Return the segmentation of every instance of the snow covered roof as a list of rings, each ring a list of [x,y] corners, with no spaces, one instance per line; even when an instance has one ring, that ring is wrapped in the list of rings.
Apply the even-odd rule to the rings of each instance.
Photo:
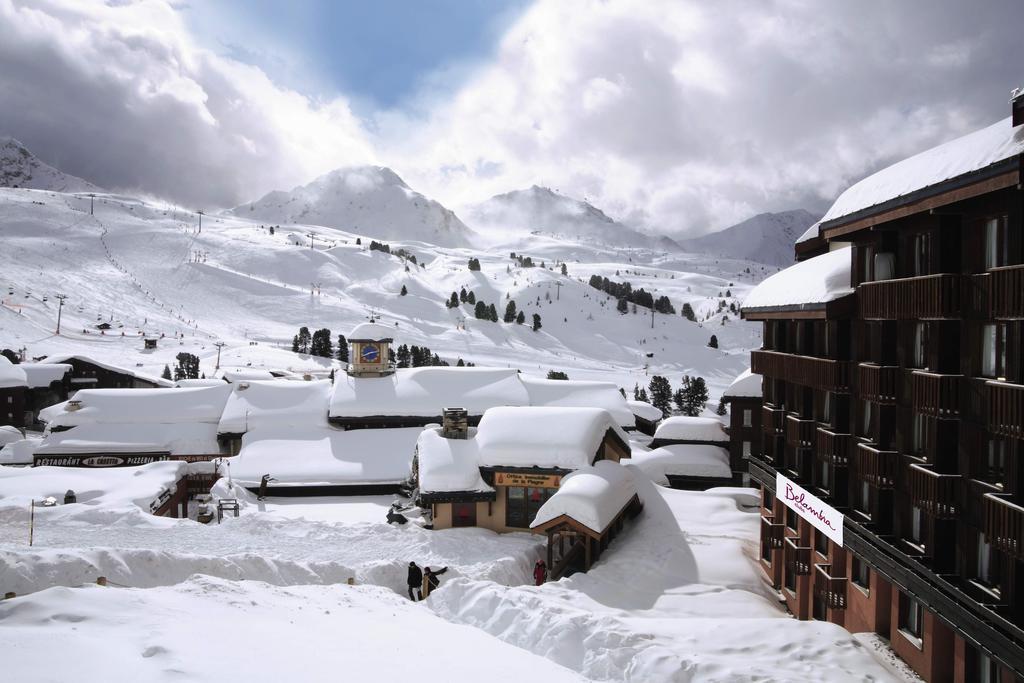
[[[987,167],[1004,160],[1024,153],[1024,126],[1013,127],[1010,117],[987,127],[898,162],[858,182],[842,193],[822,219],[821,223],[827,223],[932,186]]]
[[[723,425],[717,419],[705,417],[673,416],[661,422],[654,435],[654,441],[661,440],[705,442],[729,442],[729,436],[725,431]]]
[[[429,426],[420,433],[416,446],[418,458],[419,490],[425,494],[447,492],[490,492],[494,489],[486,484],[480,476],[479,444],[475,438],[477,430],[470,427],[469,439],[449,439],[442,436],[440,426]]]
[[[18,428],[8,425],[0,425],[0,447],[10,443],[24,439],[24,436]]]
[[[85,424],[63,431],[49,433],[35,451],[36,455],[46,455],[96,453],[167,453],[171,455],[216,455],[220,453],[215,425],[201,423],[187,424],[126,424],[105,423],[101,424]]]
[[[817,307],[853,293],[851,282],[852,247],[843,247],[795,264],[765,279],[750,292],[740,308],[744,313],[759,309],[789,307]]]
[[[338,418],[384,416],[439,417],[444,407],[462,407],[467,409],[470,415],[482,415],[485,410],[497,406],[527,404],[527,394],[514,369],[442,367],[422,367],[418,368],[399,369],[393,374],[385,377],[357,378],[340,372],[336,377],[330,403],[330,416]]]
[[[212,387],[221,386],[225,384],[225,380],[216,378],[209,378],[205,379],[183,379],[175,381],[175,386],[179,388]]]
[[[521,376],[521,380],[526,389],[528,397],[528,405],[535,406],[588,407],[602,408],[611,414],[619,426],[632,428],[635,424],[634,414],[616,385],[610,382],[570,380],[550,380],[525,376]]]
[[[0,355],[0,388],[6,388],[27,387],[27,379],[24,370],[18,365],[13,364],[8,358]]]
[[[35,450],[42,442],[38,439],[21,439],[7,444],[0,448],[0,465],[31,465],[33,462],[33,458]]]
[[[217,376],[230,383],[235,383],[249,381],[272,380],[276,378],[269,370],[257,368],[241,367],[239,368],[223,368],[218,371]]]
[[[724,397],[762,397],[762,376],[754,373],[748,368],[735,378],[723,394]]]
[[[80,354],[55,354],[44,359],[38,362],[45,364],[66,364],[73,360],[77,360],[82,362],[91,364],[110,371],[134,377],[154,384],[163,387],[173,387],[175,382],[154,376],[138,372],[136,370],[99,361],[91,357]]]
[[[233,387],[226,383],[221,386],[213,387],[163,389],[84,389],[77,392],[72,400],[40,410],[40,419],[54,427],[69,427],[77,425],[121,423],[148,424],[152,423],[169,424],[203,423],[216,424],[220,421],[228,396]]]
[[[632,400],[628,400],[625,402],[634,415],[650,422],[656,422],[660,420],[664,417],[662,411],[649,403],[644,401]]]
[[[807,229],[796,241],[797,244],[812,240],[818,236],[818,232],[821,221],[818,221],[807,228]]]
[[[298,429],[290,428],[255,429],[245,434],[239,455],[230,460],[233,480],[247,487],[258,485],[263,475],[268,474],[275,478],[274,487],[329,485],[397,484],[409,476],[415,446],[422,428],[338,430],[328,427]]]
[[[19,366],[24,372],[27,379],[27,383],[30,388],[47,388],[54,382],[58,382],[62,381],[64,377],[72,371],[72,366],[67,364],[54,363],[50,364],[42,363],[24,363]]]
[[[233,386],[220,419],[219,432],[223,434],[237,434],[247,432],[250,428],[259,429],[270,427],[327,427],[328,403],[332,385],[329,380],[302,382],[285,382],[275,380],[249,382]]]
[[[728,478],[732,476],[728,450],[722,447],[706,444],[672,444],[645,452],[634,451],[631,463],[639,468],[657,484],[668,485],[668,475],[676,476]]]
[[[628,468],[612,461],[599,461],[594,466],[581,468],[563,478],[559,488],[541,507],[530,527],[536,528],[564,515],[597,533],[603,532],[638,493],[632,473]]]
[[[393,328],[377,323],[365,322],[359,324],[352,329],[346,340],[347,342],[358,341],[392,341],[394,332]]]
[[[476,440],[478,444],[481,466],[534,467],[576,469],[590,465],[609,430],[615,432],[624,444],[628,444],[628,437],[608,412],[599,408],[537,407],[503,407],[491,409],[484,413],[477,430]]]

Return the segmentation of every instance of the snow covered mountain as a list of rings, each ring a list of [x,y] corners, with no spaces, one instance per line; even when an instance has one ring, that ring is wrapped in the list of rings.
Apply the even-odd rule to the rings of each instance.
[[[738,259],[744,259],[777,266],[788,266],[794,262],[794,244],[799,236],[819,218],[803,209],[797,209],[776,213],[763,213],[723,230],[696,238],[678,241],[682,248],[688,251]]]
[[[0,187],[21,188],[67,192],[92,192],[101,191],[98,187],[87,181],[63,172],[43,162],[33,155],[22,143],[11,137],[0,137]]]
[[[451,210],[413,190],[393,171],[387,167],[361,166],[335,170],[291,191],[273,191],[257,201],[236,207],[227,213],[250,220],[284,225],[295,224],[309,224],[335,228],[383,240],[416,240],[444,246],[466,246],[472,232]]]
[[[558,193],[548,188],[535,185],[529,188],[497,195],[483,202],[459,209],[477,232],[494,235],[521,235],[542,233],[574,240],[582,240],[605,245],[659,247],[680,250],[677,244],[669,238],[644,234],[614,220],[593,205]]]

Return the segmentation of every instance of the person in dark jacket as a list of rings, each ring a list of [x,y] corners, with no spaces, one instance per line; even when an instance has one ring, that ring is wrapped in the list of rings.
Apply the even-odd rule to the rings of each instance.
[[[421,587],[423,583],[423,573],[416,563],[413,561],[409,563],[407,583],[409,596],[412,601],[417,601],[423,598]]]
[[[447,566],[437,571],[433,571],[430,567],[426,567],[424,571],[423,580],[423,590],[422,595],[423,599],[427,598],[431,592],[439,586],[439,576],[447,571]]]
[[[544,584],[547,578],[547,570],[546,563],[542,560],[538,560],[535,565],[533,576],[535,580],[535,585],[538,586]]]

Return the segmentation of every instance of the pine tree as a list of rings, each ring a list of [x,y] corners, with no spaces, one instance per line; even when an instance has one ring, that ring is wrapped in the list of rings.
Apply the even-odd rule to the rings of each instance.
[[[658,375],[654,375],[651,379],[649,385],[651,404],[662,411],[663,416],[667,416],[671,413],[672,392],[671,385],[665,377]]]
[[[362,238],[357,237],[356,241],[356,245],[360,245],[362,244],[361,239]]]
[[[407,287],[403,284],[401,289],[400,292],[400,296],[406,296],[408,293]]]
[[[696,322],[696,317],[692,307],[690,303],[684,303],[682,307],[682,315],[688,320],[692,322]]]
[[[564,261],[561,265],[561,273],[564,277],[568,275],[566,263],[565,265]]]
[[[716,335],[712,334],[708,343],[708,347],[717,349],[719,346],[718,340]]]
[[[20,358],[12,349],[6,348],[0,351],[0,355],[5,357],[13,364],[20,364]]]
[[[685,415],[692,416],[699,416],[704,409],[708,398],[708,391],[705,380],[701,377],[696,377],[684,376],[681,389],[683,396],[683,400],[679,410]]]
[[[484,320],[489,318],[489,312],[486,304],[482,301],[477,301],[474,310],[474,314],[475,318]]]
[[[511,299],[506,306],[504,315],[503,320],[506,323],[511,323],[515,321],[517,312],[515,302]]]
[[[684,390],[681,388],[673,392],[672,399],[676,406],[677,410],[681,413],[683,412],[686,405],[686,395]]]
[[[398,348],[396,355],[396,368],[408,368],[410,364],[410,352],[408,346],[405,344],[401,344]]]
[[[515,324],[522,325],[525,321],[525,314],[524,312],[520,310],[517,314],[515,322],[517,323]]]
[[[459,357],[456,364],[456,367],[463,367],[466,365],[461,357]]]
[[[468,291],[466,299],[466,303],[473,305],[477,304],[475,293],[471,291]]]
[[[171,380],[172,376],[171,371],[169,365],[165,365],[161,377],[166,380]]]
[[[292,353],[299,353],[300,348],[300,344],[298,335],[294,335],[292,342]]]
[[[457,293],[453,291],[450,298],[446,303],[446,305],[449,309],[453,309],[458,308],[459,304],[459,298]]]
[[[177,381],[183,379],[199,379],[199,361],[198,357],[189,353],[183,352],[176,355],[176,359],[177,363],[174,369],[174,380]]]
[[[467,293],[465,288],[464,287],[460,289],[459,296],[459,300],[462,304],[467,302]]]
[[[726,416],[727,412],[724,402],[720,400],[716,410],[716,414],[720,416]]]
[[[468,264],[468,269],[471,271],[481,271],[481,266],[479,260],[476,258],[470,258]]]
[[[645,402],[648,402],[648,397],[646,389],[640,388],[637,394],[637,400]]]
[[[633,399],[638,401],[639,400],[639,386],[636,382],[634,387],[633,394]]]
[[[619,313],[623,314],[628,313],[628,303],[625,297],[623,297],[618,299],[616,309]]]
[[[550,370],[547,374],[547,379],[552,380],[567,380],[569,379],[568,375],[564,371],[560,371]]]
[[[338,360],[347,363],[349,360],[349,353],[347,341],[344,335],[340,334],[338,337],[338,346],[336,356]]]
[[[313,332],[310,348],[311,355],[328,358],[334,357],[334,351],[332,343],[332,335],[331,330],[323,328]]]
[[[496,307],[493,303],[488,306],[488,319],[493,322],[498,322],[499,318],[497,312]]]
[[[534,313],[532,317],[532,330],[537,331],[542,328],[541,317],[538,313]]]
[[[302,326],[293,343],[293,348],[296,352],[305,354],[310,352],[311,339],[311,335],[307,326]]]

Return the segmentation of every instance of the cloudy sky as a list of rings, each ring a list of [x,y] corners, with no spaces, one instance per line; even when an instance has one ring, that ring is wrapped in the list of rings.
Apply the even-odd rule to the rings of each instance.
[[[413,187],[453,207],[537,183],[586,200],[636,226],[679,236],[726,227],[759,212],[801,207],[822,212],[842,188],[884,164],[1008,116],[1009,89],[1024,84],[1024,4],[1016,0],[862,0],[856,3],[839,0],[420,0],[334,1],[208,0],[182,1],[0,0],[0,135],[15,136],[46,161],[107,188],[145,192],[197,208],[230,207],[276,189],[290,189],[336,167],[369,163],[391,166]]]

